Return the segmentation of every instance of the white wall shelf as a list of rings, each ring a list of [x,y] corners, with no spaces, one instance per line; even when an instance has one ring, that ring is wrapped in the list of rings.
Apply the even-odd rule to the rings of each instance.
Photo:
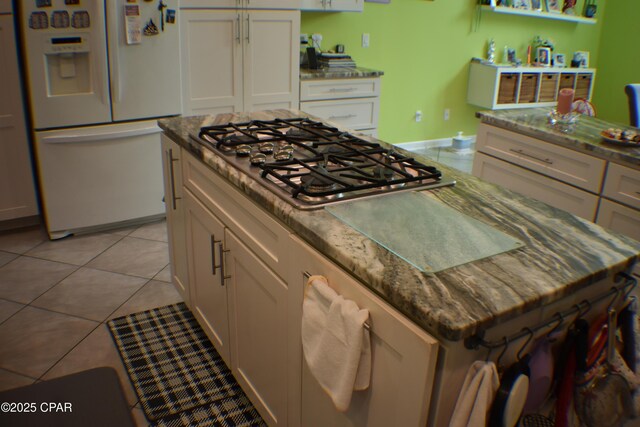
[[[482,5],[480,10],[498,13],[518,15],[549,19],[589,24],[594,24],[598,21],[593,18],[589,18],[561,13],[548,12],[532,10],[526,10],[501,6]]]

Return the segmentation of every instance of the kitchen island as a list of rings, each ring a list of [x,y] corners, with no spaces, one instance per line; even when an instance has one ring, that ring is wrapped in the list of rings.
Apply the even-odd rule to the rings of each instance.
[[[528,196],[535,198],[640,241],[640,144],[623,145],[605,140],[601,135],[602,131],[611,128],[631,129],[631,127],[604,121],[590,116],[579,116],[573,125],[551,125],[548,118],[551,108],[532,108],[524,110],[483,111],[476,114],[481,121],[478,131],[477,146],[478,154],[474,161],[473,174]]]
[[[299,210],[278,198],[251,177],[232,167],[217,154],[194,140],[202,126],[246,121],[305,116],[301,111],[274,110],[268,112],[228,114],[166,119],[159,122],[167,137],[182,150],[184,158],[192,159],[235,192],[228,203],[238,203],[250,212],[256,208],[275,223],[272,230],[282,227],[300,244],[307,245],[345,272],[439,342],[436,379],[431,374],[430,385],[435,382],[431,407],[418,417],[421,425],[426,421],[439,426],[448,420],[468,364],[475,358],[486,356],[465,350],[461,340],[485,331],[498,337],[506,330],[517,331],[524,322],[534,323],[581,300],[584,296],[607,292],[616,273],[630,271],[640,252],[640,243],[560,210],[442,165],[436,165],[447,179],[456,179],[456,186],[429,191],[429,198],[478,220],[525,243],[521,248],[434,273],[424,272],[324,210]],[[285,306],[289,317],[285,323],[290,329],[287,354],[291,367],[301,366],[294,354],[299,354],[299,326],[290,326],[298,320],[301,301],[290,298]],[[273,257],[275,276],[285,279],[286,263],[296,263],[296,252]],[[290,401],[300,386],[294,375],[288,379]],[[284,287],[302,298],[302,286],[290,280]],[[288,425],[298,425],[300,413],[288,408]],[[432,390],[429,386],[425,403],[428,408]],[[219,265],[224,265],[223,250],[221,245]],[[182,169],[182,179],[189,180],[188,172]],[[211,235],[211,246],[221,238]],[[420,242],[416,242],[415,250],[420,251]],[[169,166],[176,160],[170,155]],[[173,254],[182,249],[173,247]],[[255,251],[260,258],[259,246]],[[371,329],[376,328],[375,318]]]

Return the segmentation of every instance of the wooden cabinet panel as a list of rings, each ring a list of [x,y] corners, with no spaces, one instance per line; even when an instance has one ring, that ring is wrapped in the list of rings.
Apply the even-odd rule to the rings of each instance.
[[[251,246],[253,251],[276,272],[283,276],[287,270],[288,230],[268,214],[232,187],[191,154],[185,152],[183,166],[183,184],[228,227],[247,244]]]
[[[380,78],[354,78],[352,79],[335,79],[313,80],[304,80],[300,82],[300,101],[308,101],[334,99],[371,97],[378,97],[380,93]]]
[[[249,11],[244,13],[244,22],[243,71],[244,111],[253,111],[282,108],[295,109],[299,101],[299,43],[300,13],[296,11]]]
[[[607,172],[603,190],[603,195],[609,198],[620,202],[640,210],[640,170],[634,169],[610,162]]]
[[[485,124],[481,124],[478,129],[477,142],[477,150],[522,166],[584,189],[599,194],[605,167],[606,161],[520,134]]]
[[[192,312],[218,352],[229,367],[232,362],[231,357],[228,302],[227,297],[227,289],[221,269],[223,254],[224,225],[195,198],[189,191],[184,191],[187,243],[187,257],[188,257]]]
[[[337,412],[332,402],[310,373],[303,358],[302,367],[302,425],[306,427],[345,426],[426,426],[439,346],[436,340],[402,316],[346,273],[300,240],[296,239],[296,266],[300,273],[320,274],[327,278],[331,287],[346,298],[353,300],[359,307],[368,309],[372,349],[372,374],[370,388],[354,393],[348,412]],[[302,288],[306,279],[299,274],[300,283],[293,284],[298,289]],[[299,324],[300,319],[296,319],[294,323]]]
[[[378,120],[379,102],[379,98],[361,98],[359,99],[333,100],[301,102],[300,105],[301,110],[334,122],[342,126],[355,130],[371,128],[375,128]]]
[[[224,10],[182,10],[180,16],[182,72],[183,115],[215,114],[242,111],[243,105],[242,80],[242,47],[240,35],[240,12]]]
[[[231,318],[231,334],[233,338],[231,356],[234,375],[262,416],[269,425],[287,425],[287,320],[288,316],[286,283],[276,275],[246,246],[232,233],[227,231],[225,242],[227,251],[225,274],[230,276],[228,280]]]
[[[606,228],[619,232],[639,241],[640,241],[640,210],[633,209],[628,207],[606,199],[602,199],[600,205],[596,223]]]
[[[182,181],[181,148],[163,134],[162,139],[164,190],[164,196],[166,212],[166,220],[169,243],[170,265],[172,282],[188,306],[191,308],[191,302],[188,277],[188,267],[186,249],[185,214]]]
[[[476,153],[473,166],[474,175],[522,194],[536,199],[591,221],[594,221],[598,200],[597,196],[547,177],[481,153]]]
[[[296,108],[299,101],[299,40],[300,12],[296,10],[211,9],[183,9],[180,14],[183,99],[183,115],[212,114],[280,108]],[[266,8],[267,3],[259,3]]]

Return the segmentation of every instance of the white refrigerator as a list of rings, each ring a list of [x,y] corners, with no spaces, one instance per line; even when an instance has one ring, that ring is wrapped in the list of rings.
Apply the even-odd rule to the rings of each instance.
[[[157,118],[181,114],[178,12],[178,0],[25,0],[20,2],[20,18],[39,182],[45,220],[50,238],[143,222],[162,217],[164,213],[160,132],[156,122]]]

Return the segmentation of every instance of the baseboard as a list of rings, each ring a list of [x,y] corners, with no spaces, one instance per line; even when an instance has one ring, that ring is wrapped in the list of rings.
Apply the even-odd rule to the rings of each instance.
[[[30,228],[42,225],[42,220],[40,215],[31,216],[8,220],[0,221],[0,231],[12,231],[26,228]]]

